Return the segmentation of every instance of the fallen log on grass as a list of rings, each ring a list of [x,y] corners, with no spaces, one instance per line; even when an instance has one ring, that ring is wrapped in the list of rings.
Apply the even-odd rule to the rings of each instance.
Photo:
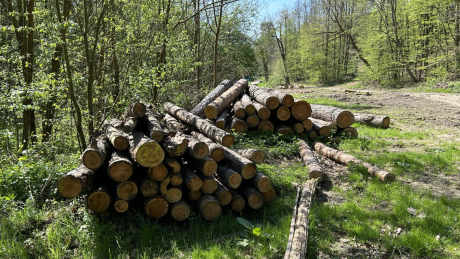
[[[390,125],[390,118],[387,116],[380,115],[366,114],[354,113],[354,117],[356,122],[370,126],[375,127],[379,127],[385,129],[387,129]]]
[[[321,181],[324,174],[324,171],[321,165],[314,155],[309,146],[305,141],[301,140],[300,143],[300,154],[302,162],[308,167],[309,171],[308,176],[309,174],[309,179],[318,178],[320,182]]]

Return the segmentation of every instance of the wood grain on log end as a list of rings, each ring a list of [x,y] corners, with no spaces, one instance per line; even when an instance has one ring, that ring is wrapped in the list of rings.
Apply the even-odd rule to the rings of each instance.
[[[250,179],[253,178],[257,171],[257,168],[255,163],[249,163],[245,165],[244,165],[241,171],[241,174],[242,178],[246,179]]]
[[[390,124],[390,119],[389,117],[385,117],[382,121],[382,126],[380,126],[384,129],[385,129],[389,128]]]
[[[207,176],[211,176],[212,175],[216,172],[217,168],[217,164],[214,160],[210,159],[206,161],[203,166],[203,174]]]
[[[262,164],[264,162],[265,158],[265,154],[264,152],[260,150],[257,150],[252,153],[252,155],[251,160],[257,164]]]
[[[71,198],[78,196],[82,192],[82,187],[79,179],[72,176],[65,176],[59,180],[58,185],[58,190],[62,197]]]
[[[257,115],[253,114],[253,115],[248,116],[246,120],[247,126],[253,128],[258,126],[260,121],[259,117]]]
[[[232,199],[231,203],[231,207],[233,211],[238,212],[242,211],[245,207],[246,205],[246,201],[240,196],[241,197],[237,197],[233,199]]]
[[[129,206],[129,205],[128,201],[119,199],[120,200],[115,201],[114,206],[115,211],[116,211],[120,213],[126,212],[128,210]]]
[[[280,106],[277,110],[277,114],[276,114],[278,119],[282,121],[288,121],[291,116],[291,112],[288,108],[284,106]]]
[[[171,177],[170,182],[171,185],[175,186],[179,186],[183,183],[183,179],[181,175],[182,174],[174,174],[169,177]]]
[[[163,164],[165,163],[162,163],[156,166],[148,168],[147,174],[149,177],[151,179],[155,181],[162,181],[167,177],[168,173],[168,168]]]
[[[199,190],[195,190],[193,191],[191,190],[188,195],[188,196],[190,199],[190,200],[194,201],[198,200],[201,196],[201,191]]]
[[[192,149],[194,151],[192,151],[195,156],[194,157],[198,159],[201,159],[209,155],[209,149],[206,143],[202,142],[198,142],[200,143],[195,144]]]
[[[184,201],[180,201],[171,205],[171,216],[177,221],[182,221],[188,218],[190,214],[190,208],[186,202]]]
[[[125,200],[131,200],[135,198],[138,192],[138,189],[137,184],[130,180],[131,181],[126,181],[118,184],[116,190],[117,196]]]
[[[151,198],[147,199],[145,203],[145,210],[148,216],[152,217],[153,218],[160,218],[164,216],[168,212],[169,206],[168,202],[166,200],[163,196],[158,195],[158,196]]]
[[[232,123],[232,129],[236,132],[247,132],[248,130],[248,126],[245,121],[241,120],[242,119],[237,119],[235,118]]]
[[[307,120],[303,120],[302,123],[305,129],[305,131],[309,131],[311,130],[313,125],[311,120],[309,119],[305,119]]]
[[[201,215],[207,220],[213,220],[217,218],[221,215],[221,206],[219,203],[213,196],[209,195],[203,195],[198,201],[198,206],[201,212]]]
[[[344,133],[346,137],[353,138],[358,138],[359,135],[357,130],[355,129],[357,128],[352,127],[348,127],[340,131]]]
[[[283,97],[282,102],[282,104],[287,107],[291,107],[293,106],[295,101],[294,100],[293,96],[289,94],[287,94]]]
[[[303,121],[307,119],[311,114],[312,110],[310,105],[308,102],[299,100],[296,100],[294,104],[291,109],[292,113],[292,115],[295,119],[299,121]]]
[[[129,145],[129,143],[128,139],[124,136],[117,136],[113,141],[113,146],[118,150],[124,150],[128,149]]]
[[[179,173],[180,173],[181,167],[180,163],[174,158],[173,158],[169,156],[165,156],[164,162],[172,169],[172,173],[176,174]]]
[[[262,207],[263,205],[263,200],[264,200],[263,196],[260,192],[256,191],[256,192],[251,193],[248,198],[248,204],[251,208],[256,209],[258,209]]]
[[[86,149],[82,155],[82,161],[83,163],[87,168],[91,170],[95,170],[99,168],[103,163],[104,162],[104,158],[101,152],[97,150],[93,149]]]
[[[213,106],[206,106],[206,108],[204,110],[205,114],[208,119],[214,119],[218,116],[217,111],[217,109]]]
[[[159,190],[159,186],[158,183],[150,179],[144,179],[146,180],[142,181],[140,188],[140,190],[144,197],[153,197],[158,194]]]
[[[140,118],[144,117],[146,112],[146,108],[145,104],[138,102],[133,105],[132,111],[134,115],[138,118]]]
[[[215,148],[210,152],[209,156],[210,158],[217,162],[221,161],[224,157],[225,154],[223,149],[219,148]]]
[[[267,99],[265,104],[268,109],[272,110],[276,109],[279,106],[280,102],[279,104],[279,100],[278,98],[274,96],[271,96]]]
[[[175,186],[172,186],[168,187],[168,190],[165,196],[166,200],[170,203],[175,203],[179,201],[182,197],[182,192],[181,188]]]
[[[354,123],[354,115],[349,111],[341,111],[337,117],[337,126],[340,128],[346,128],[350,126]]]
[[[88,208],[97,213],[101,213],[107,211],[111,204],[111,197],[105,189],[106,188],[99,188],[98,190],[94,191],[88,196],[87,201]]]
[[[200,189],[202,193],[207,194],[211,194],[215,192],[217,188],[217,182],[211,177],[203,177],[202,180],[202,185]]]
[[[222,141],[221,141],[223,146],[228,147],[232,145],[234,141],[234,136],[230,134],[227,134],[227,135],[223,137]]]
[[[152,141],[144,143],[139,147],[138,148],[136,154],[136,162],[140,164],[141,166],[146,167],[152,167],[156,166],[161,163],[164,159],[165,154],[163,150],[160,145],[156,142],[152,140]]]
[[[295,123],[293,126],[294,131],[297,133],[301,133],[303,132],[305,128],[304,129],[303,123]]]
[[[268,120],[263,120],[265,121],[260,122],[258,128],[259,131],[263,131],[271,133],[273,133],[275,128],[272,122]]]
[[[117,182],[123,182],[129,179],[133,173],[133,168],[132,164],[128,161],[121,160],[110,164],[107,169],[107,172],[110,178]]]

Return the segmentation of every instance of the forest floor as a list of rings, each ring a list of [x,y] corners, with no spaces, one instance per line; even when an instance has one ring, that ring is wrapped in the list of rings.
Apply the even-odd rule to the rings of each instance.
[[[460,94],[425,92],[415,92],[411,89],[386,90],[376,89],[356,89],[356,82],[335,86],[327,87],[307,86],[302,89],[287,89],[283,91],[313,103],[323,104],[335,103],[354,112],[388,115],[391,119],[390,133],[380,129],[373,132],[360,132],[360,138],[382,137],[389,142],[375,150],[362,146],[365,142],[359,142],[354,145],[345,145],[344,150],[360,157],[373,158],[393,154],[394,161],[389,162],[409,169],[413,163],[422,162],[418,169],[399,170],[397,181],[422,196],[428,195],[436,203],[441,198],[455,201],[457,211],[460,197],[460,162],[458,158],[458,149],[460,141]],[[353,231],[343,230],[340,214],[336,220],[324,219],[314,220],[318,215],[311,215],[313,229],[311,239],[329,238],[329,241],[309,240],[309,245],[317,246],[312,248],[318,258],[406,258],[414,256],[413,251],[409,252],[402,247],[383,245],[379,242],[384,234],[396,239],[401,231],[409,231],[411,224],[397,223],[391,227],[385,224],[379,224],[380,236],[372,241],[355,241],[362,233],[357,232],[356,236],[352,236]],[[343,177],[348,173],[347,167],[339,165],[327,159],[322,159],[326,170],[327,178],[320,186],[316,199],[316,203],[332,208],[353,202],[366,207],[364,199],[349,198],[350,196],[368,193],[369,188],[360,186],[360,183]],[[424,163],[422,157],[427,154],[444,152],[450,146],[454,146],[457,159],[451,160],[450,168],[445,172],[441,170],[442,166],[436,167],[437,162]],[[390,214],[395,211],[398,202],[389,197],[368,207],[371,211]],[[329,228],[323,225],[329,222],[338,226],[327,234],[318,233]],[[439,257],[458,256],[458,247],[445,254],[439,254]],[[405,213],[413,217],[417,214],[408,204]],[[422,219],[426,216],[422,208],[418,208],[418,216]],[[313,209],[312,213],[320,213],[322,209]],[[438,241],[442,236],[432,233]],[[385,137],[386,133],[392,136]],[[356,152],[352,149],[361,149]]]

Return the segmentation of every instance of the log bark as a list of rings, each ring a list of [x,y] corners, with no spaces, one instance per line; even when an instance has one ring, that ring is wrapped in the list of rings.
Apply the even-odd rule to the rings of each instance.
[[[294,99],[292,95],[284,93],[284,92],[273,89],[267,89],[270,93],[278,98],[280,104],[287,107],[290,107],[294,105]]]
[[[178,134],[173,137],[171,137],[167,136],[161,144],[162,144],[163,148],[170,156],[177,157],[182,156],[187,151],[188,145],[188,140],[185,136],[181,134]]]
[[[268,191],[262,194],[263,196],[264,202],[266,202],[273,201],[276,197],[276,192],[274,188],[272,186]]]
[[[90,145],[84,151],[81,156],[81,160],[84,165],[89,169],[94,171],[100,167],[105,161],[109,154],[110,146],[107,139],[105,135],[102,135],[96,138],[92,137]]]
[[[340,128],[346,128],[353,124],[355,119],[353,114],[349,111],[339,108],[330,106],[313,104],[311,106],[312,112],[311,117],[325,121],[332,122],[336,124]]]
[[[204,110],[206,117],[210,119],[214,119],[225,109],[239,96],[247,89],[248,83],[246,79],[241,79],[219,96],[212,102],[208,104]]]
[[[242,99],[237,99],[234,104],[233,107],[232,113],[233,113],[235,117],[239,119],[243,119],[246,115],[246,110],[245,112],[244,106],[241,100]]]
[[[187,168],[183,168],[181,172],[183,178],[183,182],[186,187],[192,191],[199,191],[202,185],[202,181],[198,175],[194,173],[191,169]]]
[[[367,168],[368,172],[371,176],[376,177],[383,182],[391,182],[395,180],[395,176],[391,173],[390,173],[368,163],[362,161],[358,159],[351,155],[347,154],[343,152],[329,147],[319,142],[315,142],[314,147],[317,152],[341,164],[348,165],[352,163],[362,165]]]
[[[248,159],[243,157],[234,151],[226,147],[223,147],[223,148],[225,152],[224,158],[222,162],[227,164],[231,168],[237,172],[241,174],[242,178],[247,179],[251,179],[256,173],[257,168],[255,163]]]
[[[296,216],[293,220],[295,220],[294,231],[290,233],[289,241],[293,241],[288,243],[284,259],[299,258],[305,258],[306,256],[308,235],[309,221],[309,214],[311,205],[313,201],[314,195],[316,189],[317,179],[307,181],[303,187],[300,196],[297,209]]]
[[[179,122],[176,118],[169,114],[166,114],[164,117],[164,121],[169,130],[175,132],[174,135],[178,132],[180,133],[184,133],[186,130],[187,129],[185,125]]]
[[[101,213],[107,211],[107,210],[110,206],[112,202],[112,198],[108,190],[107,186],[101,184],[93,187],[87,199],[87,204],[88,208],[97,213]]]
[[[231,133],[231,122],[228,120],[223,130],[228,133]]]
[[[193,108],[190,112],[191,113],[201,118],[205,118],[206,116],[204,111],[206,107],[225,92],[232,86],[232,82],[229,80],[224,80],[215,88],[204,98],[202,100],[198,105]]]
[[[252,179],[248,180],[252,187],[256,188],[259,192],[264,193],[266,193],[271,187],[271,180],[266,175],[259,171],[258,170],[256,174]]]
[[[331,129],[330,124],[332,124],[332,123],[312,118],[311,120],[312,122],[312,130],[318,133],[318,135],[323,137],[327,137],[331,135]]]
[[[217,144],[210,139],[206,137],[202,134],[198,132],[194,131],[192,131],[191,134],[200,141],[201,141],[207,144],[208,145],[209,153],[209,157],[215,161],[217,162],[221,161],[224,157],[224,150]]]
[[[215,161],[208,157],[206,157],[202,159],[197,159],[193,157],[189,156],[184,157],[187,161],[196,171],[201,173],[206,176],[211,176],[216,172],[217,168],[217,164]]]
[[[247,114],[253,114],[257,111],[256,110],[252,101],[250,97],[250,96],[245,93],[243,93],[241,97],[241,101],[243,104],[243,106]]]
[[[304,132],[305,128],[304,129],[303,123],[299,122],[298,123],[294,123],[292,126],[293,129],[295,133],[300,133]]]
[[[269,109],[272,110],[276,109],[278,107],[280,103],[277,97],[268,92],[266,89],[257,87],[258,86],[252,85],[248,87],[248,92],[251,97],[256,101],[265,106]]]
[[[168,167],[164,164],[166,163],[160,163],[159,165],[152,167],[148,168],[147,173],[148,177],[153,180],[156,181],[160,182],[164,180],[168,175]]]
[[[267,120],[269,119],[271,115],[271,111],[265,106],[257,102],[253,102],[255,109],[256,107],[257,114],[261,120]]]
[[[219,178],[220,181],[225,185],[231,188],[235,189],[239,187],[242,181],[242,178],[240,174],[232,169],[225,166],[218,165],[217,170],[217,174]]]
[[[144,203],[144,208],[145,210],[147,215],[153,218],[158,218],[156,219],[163,217],[168,212],[169,206],[168,202],[166,200],[163,196],[159,195],[156,196],[152,198],[147,198]]]
[[[372,127],[376,127],[386,129],[390,126],[390,118],[387,116],[380,115],[366,114],[354,113],[354,117],[355,121]]]
[[[188,135],[183,135],[188,139],[188,143],[187,154],[197,159],[202,159],[208,156],[209,154],[209,149],[206,143],[200,141],[192,136]]]
[[[357,138],[359,135],[357,129],[353,127],[346,127],[348,128],[340,129],[337,132],[338,137],[340,135],[342,135],[349,138]]]
[[[222,113],[217,117],[215,125],[219,128],[222,129],[224,129],[227,119],[228,118],[230,109],[226,108],[227,109],[224,109]]]
[[[291,108],[291,112],[293,117],[297,120],[302,122],[303,121],[307,119],[312,113],[312,108],[310,104],[306,101],[302,100],[294,99],[295,103],[294,104]]]
[[[122,213],[126,212],[129,208],[129,202],[125,200],[119,199],[121,198],[116,197],[115,200],[113,207],[114,207],[114,210],[120,213]]]
[[[145,177],[141,182],[140,187],[140,191],[144,197],[152,197],[156,196],[159,192],[159,186],[157,182],[152,180],[148,177]]]
[[[82,164],[79,167],[65,174],[58,182],[58,191],[60,195],[67,198],[71,198],[76,197],[86,190],[92,185],[94,178],[94,171],[87,168]]]
[[[181,169],[181,164],[174,158],[169,156],[165,156],[164,161],[165,164],[170,168],[171,168],[171,172],[174,174],[176,174],[180,173]]]
[[[116,193],[118,197],[124,200],[131,200],[135,198],[138,192],[138,188],[136,182],[133,181],[133,180],[129,180],[121,183],[118,183],[116,187]]]
[[[120,150],[124,150],[128,149],[129,145],[129,141],[128,140],[127,135],[123,134],[122,132],[109,122],[105,122],[102,126],[102,130],[106,135],[109,141],[115,149]]]
[[[235,149],[234,151],[243,157],[244,157],[252,161],[257,164],[260,164],[264,162],[265,158],[265,153],[262,151],[257,149],[251,148],[247,148],[249,149]]]
[[[263,132],[263,131],[267,132],[272,133],[274,132],[275,128],[273,124],[270,120],[264,120],[259,123],[258,130]]]
[[[128,134],[132,133],[137,125],[138,119],[135,117],[126,117],[128,118],[124,119],[123,130],[124,133]]]
[[[161,180],[160,187],[160,191],[161,195],[165,196],[167,194],[168,190],[168,186],[170,182],[170,178],[168,175],[162,182]]]
[[[121,182],[125,181],[129,179],[133,173],[133,166],[131,161],[126,153],[121,151],[116,151],[112,152],[111,157],[108,163],[107,173],[109,177],[113,180],[117,182]]]
[[[174,186],[180,186],[182,184],[183,180],[182,175],[180,174],[171,174],[170,177],[170,184]]]
[[[242,120],[236,117],[232,117],[231,122],[231,129],[232,129],[236,132],[247,132],[248,130],[248,126],[245,121]]]
[[[180,201],[175,203],[171,205],[171,216],[177,221],[182,221],[186,219],[190,216],[190,208],[188,204],[183,200]]]
[[[175,203],[181,200],[182,198],[182,190],[181,186],[176,186],[171,185],[167,186],[167,191],[165,195],[165,199],[170,203]]]
[[[254,113],[255,114],[249,115],[246,117],[246,123],[248,127],[253,128],[257,127],[259,124],[260,120],[258,116]]]
[[[147,123],[149,134],[151,139],[159,143],[164,140],[164,134],[165,136],[164,130],[160,123],[157,119],[153,113],[149,112],[146,115]]]
[[[211,194],[215,192],[217,188],[217,183],[212,176],[205,176],[201,174],[199,174],[199,176],[202,182],[202,187],[201,185],[200,191],[205,194]]]
[[[225,206],[229,204],[232,200],[232,196],[230,192],[228,190],[223,184],[216,180],[217,184],[217,188],[214,194],[214,196],[219,202],[222,206]]]
[[[216,119],[207,119],[206,117],[205,121],[212,125],[216,126]]]
[[[312,129],[312,125],[313,125],[310,119],[306,119],[302,121],[302,123],[305,129],[305,131],[310,131]]]
[[[233,211],[238,212],[242,211],[245,207],[246,206],[246,202],[244,198],[235,190],[230,188],[231,189],[228,189],[232,196],[231,204],[230,204]]]
[[[123,130],[123,126],[124,124],[122,120],[114,118],[113,118],[109,120],[108,123],[109,124],[116,128],[117,130],[121,131]]]
[[[234,138],[232,135],[208,123],[204,120],[188,112],[181,108],[170,103],[166,102],[164,106],[165,111],[179,119],[191,125],[197,129],[203,134],[215,141],[225,146],[229,146],[233,144]]]
[[[221,206],[217,200],[211,195],[204,195],[202,196],[201,196],[197,203],[202,216],[207,220],[213,220],[221,216]]]
[[[160,146],[156,141],[152,140],[142,133],[140,132],[134,132],[129,136],[130,146],[129,150],[132,159],[139,164],[144,167],[152,167],[156,166],[162,162],[165,155],[163,150]]]
[[[247,203],[250,207],[254,209],[258,209],[262,207],[263,205],[263,195],[257,190],[245,183],[243,183],[238,187],[237,192],[240,194],[244,197]]]
[[[147,108],[145,104],[141,102],[137,102],[135,103],[134,103],[129,107],[126,109],[123,115],[123,118],[134,117],[139,118],[143,118],[145,115]]]
[[[324,171],[321,165],[317,159],[312,152],[310,147],[305,141],[301,140],[299,149],[302,162],[307,166],[309,171],[308,170],[309,179],[318,178],[320,182],[323,179]]]

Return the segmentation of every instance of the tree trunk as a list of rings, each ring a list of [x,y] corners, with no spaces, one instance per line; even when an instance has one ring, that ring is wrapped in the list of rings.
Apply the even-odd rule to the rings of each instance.
[[[188,163],[196,170],[206,176],[210,176],[214,174],[216,172],[217,168],[217,163],[213,160],[208,157],[206,157],[202,159],[198,159],[191,156],[186,156],[185,158]]]
[[[251,179],[249,181],[250,184],[260,192],[263,193],[267,192],[271,187],[271,180],[266,175],[259,171],[257,171],[256,175]]]
[[[294,99],[292,95],[273,89],[266,89],[270,92],[269,93],[277,97],[279,101],[280,105],[282,105],[289,108],[290,106],[291,108],[294,104]]]
[[[197,203],[202,216],[207,220],[213,220],[221,216],[221,206],[217,200],[211,195],[204,195],[202,196],[201,196]]]
[[[246,117],[246,123],[248,127],[253,128],[257,127],[259,124],[260,120],[258,116],[254,113],[255,114],[249,115]]]
[[[129,180],[121,183],[118,183],[116,187],[116,193],[118,197],[124,200],[131,200],[135,198],[137,196],[138,190],[137,184],[133,180]]]
[[[198,105],[193,108],[190,112],[191,113],[201,118],[205,118],[206,117],[205,112],[205,108],[216,99],[222,95],[225,92],[232,86],[232,81],[231,81],[227,79],[225,80],[224,80],[216,87],[204,98],[202,100]],[[213,119],[216,117],[212,118]]]
[[[224,129],[229,113],[229,110],[231,109],[226,108],[228,109],[224,109],[222,113],[218,116],[216,120],[215,125],[216,126],[221,129]]]
[[[309,171],[308,176],[309,174],[309,179],[318,178],[320,182],[321,181],[324,174],[324,173],[323,169],[321,165],[313,154],[309,146],[305,141],[301,140],[299,149],[302,162],[307,166]]]
[[[226,164],[231,168],[237,172],[241,174],[242,178],[247,179],[251,179],[256,173],[257,167],[256,169],[256,164],[251,161],[248,159],[243,157],[234,151],[229,148],[225,147],[223,147],[225,154],[224,159],[221,161]]]
[[[147,122],[149,134],[151,139],[159,143],[164,140],[164,131],[160,123],[157,119],[152,113],[148,112],[146,115]]]
[[[312,130],[317,132],[318,134],[319,135],[323,137],[327,137],[331,135],[331,129],[330,125],[333,123],[311,118],[313,119],[310,119],[312,123]]]
[[[280,101],[279,103],[278,97],[272,94],[267,90],[262,88],[260,88],[254,85],[250,85],[248,89],[249,95],[256,101],[265,106],[269,109],[272,110],[276,109],[279,105]]]
[[[159,186],[157,182],[152,180],[148,177],[145,177],[142,181],[140,185],[140,191],[144,197],[148,198],[149,197],[153,197],[158,194],[159,190]]]
[[[240,96],[246,89],[248,85],[247,79],[241,79],[210,103],[204,108],[204,112],[207,118],[211,119],[215,119],[222,111],[228,107],[230,103]]]
[[[389,127],[390,125],[390,118],[387,116],[380,115],[366,114],[355,113],[354,115],[355,121],[372,127],[377,127],[385,129]]]
[[[146,199],[144,203],[144,207],[147,215],[153,218],[158,218],[156,219],[163,217],[168,212],[169,206],[168,202],[166,200],[163,196],[159,195],[155,196],[156,197]]]
[[[189,189],[192,191],[199,191],[202,185],[202,181],[198,175],[193,172],[194,171],[188,168],[184,168],[181,172],[182,173],[183,181],[184,185]]]
[[[217,170],[217,174],[219,178],[220,181],[225,185],[229,187],[234,189],[238,188],[242,181],[242,178],[240,174],[232,169],[225,166],[218,165]]]
[[[235,149],[234,151],[236,152],[243,157],[244,157],[252,161],[257,164],[261,164],[263,163],[265,158],[265,153],[262,151],[254,148],[251,148],[247,149]]]
[[[244,197],[247,202],[248,205],[253,209],[258,209],[262,207],[263,205],[263,197],[261,193],[255,189],[248,185],[244,183],[243,183],[238,187],[237,192],[239,193]]]
[[[291,108],[291,112],[293,117],[297,120],[299,121],[303,121],[310,117],[312,113],[312,108],[310,104],[306,101],[302,100],[294,99],[295,103],[294,104]]]
[[[375,166],[371,165],[343,152],[329,147],[319,142],[315,142],[314,145],[315,150],[319,153],[326,156],[331,159],[337,162],[345,165],[349,165],[350,163],[354,163],[360,165],[362,165],[368,169],[368,172],[371,176],[376,177],[380,180],[384,182],[391,182],[395,180],[395,176],[387,171],[382,170]]]
[[[253,114],[254,114],[256,110],[252,101],[250,97],[250,96],[245,93],[243,93],[241,97],[241,101],[245,110],[248,115]]]
[[[163,160],[165,155],[163,150],[158,143],[152,140],[142,133],[138,132],[134,132],[129,136],[130,146],[129,151],[132,159],[139,164],[144,167],[153,167],[159,165]]]
[[[232,135],[210,124],[197,116],[190,113],[181,108],[170,103],[166,102],[164,106],[165,111],[179,119],[191,125],[196,128],[202,133],[213,140],[218,142],[225,146],[229,146],[233,144],[234,138]]]
[[[257,102],[253,102],[255,108],[257,112],[257,114],[260,119],[261,120],[265,120],[269,119],[271,114],[270,109],[269,109],[265,106]]]
[[[191,133],[194,137],[208,145],[209,153],[209,157],[215,161],[217,162],[221,161],[224,157],[224,151],[219,145],[215,143],[210,139],[206,137],[202,134],[195,131],[192,131]]]
[[[344,128],[348,127],[354,123],[354,115],[350,112],[340,108],[329,106],[312,104],[311,107],[312,110],[311,117],[325,121],[336,123],[338,128]]]
[[[153,180],[156,181],[160,182],[164,180],[168,175],[168,169],[165,164],[166,163],[161,163],[156,166],[155,166],[148,168],[147,173],[148,177]]]
[[[71,198],[76,197],[86,190],[92,185],[94,178],[94,171],[87,168],[82,164],[79,167],[65,174],[58,182],[58,191],[60,195],[67,198]]]
[[[182,221],[188,218],[190,214],[190,208],[188,204],[183,200],[180,201],[175,203],[171,205],[171,216],[177,221]]]
[[[119,151],[116,151],[112,152],[111,157],[108,163],[107,173],[109,177],[113,180],[117,182],[123,182],[129,179],[133,173],[133,166],[131,161],[130,160],[128,155],[123,152]]]
[[[275,128],[273,124],[270,120],[264,120],[260,122],[258,128],[259,131],[263,131],[267,132],[272,133],[274,132]]]
[[[90,144],[81,155],[81,160],[84,165],[89,169],[94,170],[98,169],[105,161],[109,154],[110,146],[107,141],[106,135],[102,135],[97,138],[92,138]]]

